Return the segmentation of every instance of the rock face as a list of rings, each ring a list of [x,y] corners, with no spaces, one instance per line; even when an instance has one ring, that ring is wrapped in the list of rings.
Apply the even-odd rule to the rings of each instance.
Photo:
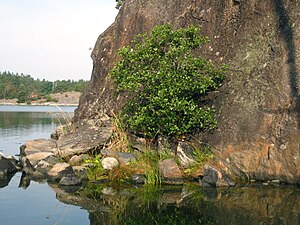
[[[300,180],[300,100],[299,96],[300,30],[299,16],[300,12],[300,2],[285,0],[210,1],[152,0],[142,0],[138,1],[125,1],[115,21],[97,40],[92,56],[94,66],[90,84],[81,98],[79,107],[75,114],[74,121],[79,131],[86,125],[86,121],[95,120],[100,113],[118,112],[127,96],[114,97],[113,93],[114,87],[107,74],[116,60],[116,50],[125,45],[137,34],[148,31],[155,25],[166,23],[170,23],[177,27],[187,26],[192,24],[202,26],[202,33],[210,38],[210,43],[195,53],[203,55],[216,63],[227,63],[230,67],[225,83],[219,92],[214,93],[212,104],[216,110],[219,123],[219,128],[212,133],[196,135],[196,139],[210,143],[216,151],[217,157],[227,170],[242,177],[259,180],[270,180],[277,179],[283,182],[296,183]]]

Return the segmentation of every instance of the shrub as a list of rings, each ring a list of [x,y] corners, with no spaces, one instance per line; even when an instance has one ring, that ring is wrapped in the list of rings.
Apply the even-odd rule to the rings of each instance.
[[[214,117],[214,110],[206,105],[207,100],[204,100],[208,92],[212,91],[220,86],[224,78],[224,67],[219,68],[215,66],[210,62],[201,57],[197,57],[190,53],[194,50],[208,42],[208,38],[204,37],[199,34],[199,29],[193,26],[187,28],[183,28],[173,31],[171,25],[161,25],[153,28],[149,35],[145,34],[139,35],[133,40],[129,46],[121,48],[118,53],[121,59],[109,73],[117,85],[117,91],[122,92],[126,91],[130,97],[122,112],[122,121],[128,130],[138,135],[154,138],[157,134],[167,136],[173,136],[177,137],[184,134],[190,133],[196,130],[204,130],[216,128],[217,123]]]

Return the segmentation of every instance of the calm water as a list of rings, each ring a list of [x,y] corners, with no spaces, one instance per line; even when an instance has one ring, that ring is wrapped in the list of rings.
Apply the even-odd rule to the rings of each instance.
[[[19,172],[10,179],[0,179],[0,225],[88,225],[141,224],[145,225],[152,224],[184,224],[189,225],[194,224],[247,225],[253,224],[300,225],[300,189],[295,187],[266,187],[259,185],[236,188],[204,189],[191,185],[187,186],[155,188],[147,187],[114,187],[106,185],[93,183],[83,188],[71,188],[63,189],[52,184],[48,184],[44,181],[31,181],[23,177]],[[53,107],[23,106],[0,106],[0,150],[6,155],[17,155],[19,151],[19,146],[29,140],[43,137],[48,138],[55,128],[65,120],[66,115],[61,116],[60,109]],[[72,113],[75,107],[64,107],[62,111]]]

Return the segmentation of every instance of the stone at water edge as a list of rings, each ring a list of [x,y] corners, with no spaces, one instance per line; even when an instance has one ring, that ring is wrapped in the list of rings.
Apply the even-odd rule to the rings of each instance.
[[[159,162],[159,168],[163,183],[170,184],[181,184],[183,183],[183,179],[182,174],[175,160],[173,159],[167,159]]]
[[[235,186],[235,184],[230,177],[226,174],[224,174],[215,168],[211,167],[211,166],[206,164],[204,167],[204,171],[205,170],[203,178],[199,180],[200,186],[205,187],[224,187]]]
[[[48,177],[52,180],[59,180],[66,176],[74,174],[74,172],[70,164],[66,163],[57,163],[59,164],[55,164],[51,170],[47,173]]]
[[[131,176],[131,180],[133,184],[142,184],[146,183],[146,180],[145,175],[141,174],[134,174]]]
[[[35,139],[37,140],[32,140],[28,141],[23,145],[20,148],[20,155],[22,156],[26,156],[35,153],[44,152],[48,152],[55,153],[57,149],[57,145],[55,140],[49,139]]]
[[[102,159],[101,163],[103,168],[106,170],[113,170],[111,169],[115,168],[119,166],[119,163],[117,159],[113,157],[107,157],[103,159]]]

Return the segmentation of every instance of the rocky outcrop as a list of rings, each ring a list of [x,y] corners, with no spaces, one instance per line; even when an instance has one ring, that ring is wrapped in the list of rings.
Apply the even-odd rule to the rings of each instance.
[[[80,104],[73,121],[79,133],[91,121],[97,122],[97,118],[103,113],[111,115],[111,111],[118,112],[126,100],[126,96],[114,96],[114,87],[108,75],[109,71],[116,62],[116,50],[127,44],[137,34],[149,31],[156,24],[171,23],[176,28],[193,24],[202,27],[202,33],[210,38],[211,42],[194,54],[203,55],[216,63],[225,63],[229,65],[227,78],[223,86],[219,91],[212,94],[212,106],[216,109],[219,128],[211,133],[199,134],[194,138],[212,144],[220,164],[223,168],[231,173],[248,179],[267,180],[277,179],[282,182],[295,183],[300,180],[300,152],[299,148],[300,138],[300,102],[298,86],[299,82],[299,66],[300,54],[298,50],[300,45],[300,26],[299,22],[300,1],[279,0],[217,1],[197,0],[191,1],[169,0],[142,0],[138,1],[125,1],[115,21],[97,40],[92,56],[94,66],[91,81],[80,100]]]

